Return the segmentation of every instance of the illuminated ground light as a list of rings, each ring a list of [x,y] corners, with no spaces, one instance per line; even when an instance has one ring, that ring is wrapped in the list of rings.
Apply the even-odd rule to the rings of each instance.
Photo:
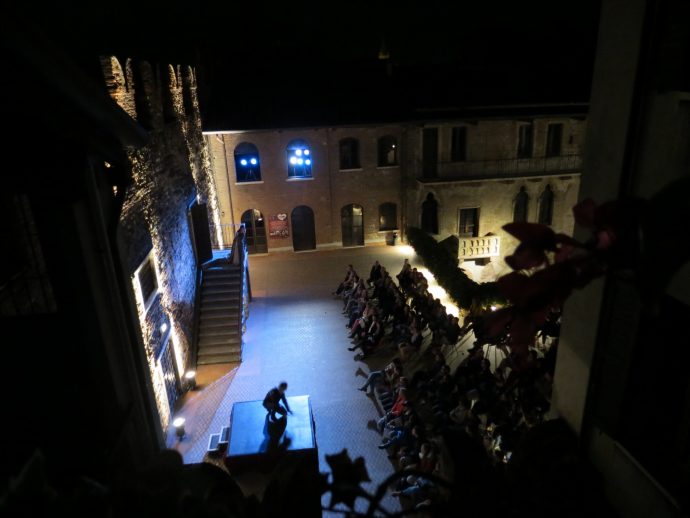
[[[195,380],[196,373],[194,370],[190,370],[185,373],[184,377],[186,382],[189,389],[189,390],[193,390],[196,386],[196,378]]]
[[[422,273],[427,280],[428,284],[428,290],[434,298],[438,298],[443,306],[445,307],[447,313],[457,317],[459,314],[459,309],[452,300],[444,289],[438,285],[434,276],[426,267],[416,266],[417,270]]]
[[[175,430],[176,435],[180,440],[186,435],[185,426],[184,427],[186,421],[184,417],[178,417],[173,420],[173,426]]]
[[[398,254],[403,256],[409,259],[416,255],[415,254],[414,248],[408,245],[399,245],[394,248],[394,249]]]

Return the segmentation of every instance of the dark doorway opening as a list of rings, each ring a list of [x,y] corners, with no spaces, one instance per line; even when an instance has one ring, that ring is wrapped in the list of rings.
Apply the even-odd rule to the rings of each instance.
[[[316,248],[314,215],[313,210],[307,206],[298,206],[293,209],[291,215],[292,226],[293,246],[294,251],[311,250]]]
[[[341,208],[342,240],[343,246],[364,246],[363,216],[363,209],[361,205],[351,204]]]

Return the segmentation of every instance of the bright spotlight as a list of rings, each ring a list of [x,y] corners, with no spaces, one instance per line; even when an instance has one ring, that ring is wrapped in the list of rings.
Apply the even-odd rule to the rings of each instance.
[[[297,163],[300,165],[302,165],[304,161],[302,158],[298,158],[300,159],[297,159]]]
[[[310,159],[306,159],[305,162],[306,165],[311,165],[311,161]]]
[[[247,160],[243,159],[242,158],[240,162],[242,166],[246,166],[247,164]]]
[[[297,158],[293,156],[291,158],[290,156],[289,162],[290,160],[290,164],[295,165],[297,162]]]
[[[256,158],[252,158],[251,157],[250,162],[252,165],[256,165],[257,163],[257,162]]]
[[[307,155],[307,157],[310,153],[309,149],[305,149],[304,151],[304,155]]]
[[[302,151],[301,149],[297,149],[295,152],[295,153],[297,156],[301,156],[302,155]]]

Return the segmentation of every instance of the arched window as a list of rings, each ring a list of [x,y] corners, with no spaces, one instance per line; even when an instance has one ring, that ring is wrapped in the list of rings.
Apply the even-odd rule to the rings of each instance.
[[[259,154],[257,147],[254,144],[243,142],[236,146],[234,153],[236,176],[237,183],[261,181],[261,176]]]
[[[433,193],[429,193],[426,199],[422,204],[422,209],[421,228],[426,232],[434,234],[438,234],[438,204],[434,197]]]
[[[539,199],[539,204],[538,223],[548,225],[552,225],[554,196],[551,186],[547,184]]]
[[[378,139],[378,166],[380,167],[393,166],[398,165],[398,156],[397,139],[393,136],[383,136]]]
[[[312,155],[309,145],[303,140],[298,139],[290,142],[287,147],[288,173],[288,178],[312,178]]]
[[[518,193],[515,198],[514,205],[514,209],[513,222],[526,222],[528,215],[528,208],[529,198],[527,194],[524,185]]]
[[[398,230],[397,219],[397,204],[390,202],[380,204],[379,209],[379,230],[381,231]]]
[[[354,138],[347,138],[340,140],[339,146],[340,152],[340,169],[343,170],[360,168],[359,151],[359,141]]]

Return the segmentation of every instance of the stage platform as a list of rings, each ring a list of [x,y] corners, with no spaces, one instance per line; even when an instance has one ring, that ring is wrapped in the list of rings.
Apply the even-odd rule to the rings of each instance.
[[[312,462],[318,472],[318,452],[315,434],[315,425],[308,395],[287,397],[288,404],[293,413],[275,422],[269,422],[266,411],[261,400],[233,403],[230,424],[230,435],[224,461],[231,473],[236,473],[250,469],[257,469],[261,471],[270,471],[278,461],[286,457]]]

